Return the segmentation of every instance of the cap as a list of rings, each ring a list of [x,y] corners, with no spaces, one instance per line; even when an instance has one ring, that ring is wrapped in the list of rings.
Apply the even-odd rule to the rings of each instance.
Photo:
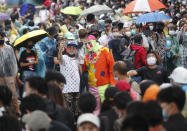
[[[68,32],[64,35],[64,39],[65,38],[69,40],[74,40],[75,39],[74,35],[70,32]]]
[[[85,39],[88,40],[96,40],[95,36],[91,35],[90,35]]]
[[[24,115],[23,118],[23,122],[27,124],[29,128],[33,131],[39,131],[41,129],[45,129],[47,130],[49,128],[50,124],[49,118],[47,114],[44,112],[38,110],[36,111],[35,111],[30,114]]]
[[[100,123],[99,118],[91,113],[84,113],[86,114],[82,114],[81,117],[80,115],[77,121],[77,125],[78,127],[82,124],[86,122],[92,123],[93,124],[98,128],[100,128]]]
[[[77,48],[78,47],[78,43],[75,41],[71,41],[67,44],[67,48],[69,46],[73,46]]]
[[[131,87],[129,83],[123,80],[121,80],[116,83],[116,87],[121,91],[130,91],[130,89]]]
[[[169,77],[171,79],[172,79],[174,83],[183,84],[187,84],[187,69],[186,69],[183,67],[178,67],[174,69],[172,73]]]

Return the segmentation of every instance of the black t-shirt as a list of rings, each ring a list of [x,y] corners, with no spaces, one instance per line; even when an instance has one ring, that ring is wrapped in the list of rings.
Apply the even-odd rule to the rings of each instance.
[[[114,39],[110,40],[108,44],[109,44],[109,49],[112,49],[113,56],[115,61],[122,60],[121,52],[120,47],[120,40],[119,39],[115,40]]]
[[[28,63],[32,62],[36,60],[36,53],[35,52],[31,50],[31,52],[29,53],[26,52],[26,50],[22,52],[20,58],[19,63],[23,62],[24,63]],[[35,71],[36,69],[35,65],[29,65],[31,66],[26,66],[21,68],[22,71]]]
[[[142,80],[152,80],[156,82],[156,83],[160,85],[165,82],[167,82],[167,74],[161,66],[157,66],[155,69],[151,69],[145,66],[143,67],[142,67],[136,70],[139,76],[140,75],[142,78]]]
[[[57,49],[53,51],[53,57],[57,57],[58,59],[58,54],[59,50]],[[60,65],[58,64],[55,65],[55,70],[58,71],[60,71]],[[62,55],[66,54],[66,50],[65,49],[62,53]]]

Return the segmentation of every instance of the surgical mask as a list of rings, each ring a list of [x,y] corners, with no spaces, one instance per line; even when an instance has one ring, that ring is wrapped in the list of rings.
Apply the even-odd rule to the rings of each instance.
[[[170,116],[171,115],[166,114],[166,110],[163,109],[162,112],[163,118],[167,120]]]
[[[155,57],[150,57],[148,58],[147,59],[147,64],[150,66],[155,65],[157,60]]]
[[[10,31],[5,31],[6,35],[9,36],[11,34]]]
[[[131,32],[129,31],[125,33],[126,35],[126,36],[130,37],[131,36]]]
[[[152,32],[153,29],[153,26],[149,26],[149,28]]]
[[[131,32],[132,35],[135,35],[136,34],[136,30],[134,29],[132,29]]]
[[[118,81],[119,79],[116,75],[114,78],[115,81]]]
[[[81,20],[80,23],[80,24],[84,25],[86,23],[85,20]]]
[[[3,45],[4,44],[4,40],[0,40],[0,45]]]
[[[135,14],[132,14],[132,17],[135,17]]]
[[[172,24],[168,24],[168,28],[172,27]]]
[[[182,4],[185,5],[186,5],[186,1],[182,1]]]
[[[170,114],[166,114],[166,110],[171,106],[169,104],[166,109],[162,109],[162,114],[164,119],[167,120],[170,116]]]
[[[176,32],[174,30],[170,30],[169,33],[171,36],[175,35]]]

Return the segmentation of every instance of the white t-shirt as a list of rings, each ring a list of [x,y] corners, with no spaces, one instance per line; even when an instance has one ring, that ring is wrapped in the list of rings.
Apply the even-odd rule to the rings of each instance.
[[[64,55],[63,56],[63,61],[64,62],[60,63],[60,71],[64,76],[66,80],[66,83],[63,88],[63,93],[72,93],[79,92],[80,84],[79,66],[79,61],[77,59],[69,57],[70,56]]]
[[[49,11],[45,9],[46,10],[40,10],[39,15],[40,18],[40,22],[47,22],[48,19],[50,14]]]

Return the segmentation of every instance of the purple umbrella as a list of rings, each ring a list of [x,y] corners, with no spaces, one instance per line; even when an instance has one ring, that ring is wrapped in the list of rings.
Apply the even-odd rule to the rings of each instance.
[[[0,21],[8,20],[9,19],[9,15],[8,15],[4,13],[0,13]]]

